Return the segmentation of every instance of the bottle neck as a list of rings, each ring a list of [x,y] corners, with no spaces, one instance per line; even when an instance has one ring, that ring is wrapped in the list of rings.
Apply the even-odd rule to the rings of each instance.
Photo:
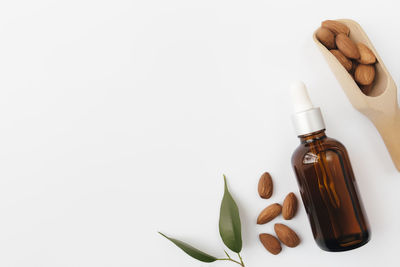
[[[303,144],[307,143],[311,143],[315,141],[323,139],[327,137],[325,133],[325,129],[311,133],[299,136],[300,140],[301,143]]]

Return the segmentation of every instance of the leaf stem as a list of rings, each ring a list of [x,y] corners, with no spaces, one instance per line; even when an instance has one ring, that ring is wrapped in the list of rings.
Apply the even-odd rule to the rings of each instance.
[[[218,259],[216,260],[226,261],[230,261],[235,263],[243,267],[245,267],[244,263],[240,254],[241,253],[237,253],[239,257],[240,261],[240,262],[235,260],[231,258],[229,254],[225,251],[224,251],[228,258],[224,258]]]
[[[224,250],[224,252],[229,259],[231,259],[230,255]]]
[[[245,267],[243,260],[240,254],[241,253],[237,253],[240,260],[241,266],[244,267]]]
[[[242,264],[242,263],[238,261],[234,260],[231,258],[220,258],[222,259],[218,259],[216,260],[225,261],[230,261],[240,265],[243,267],[245,266],[243,265]]]

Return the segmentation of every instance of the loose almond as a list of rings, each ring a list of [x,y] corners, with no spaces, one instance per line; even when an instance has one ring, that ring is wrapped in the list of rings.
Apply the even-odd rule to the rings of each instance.
[[[289,247],[296,247],[300,242],[300,240],[296,233],[286,225],[277,223],[277,224],[274,225],[274,229],[277,236],[282,243]]]
[[[335,37],[333,33],[328,29],[323,27],[321,27],[317,30],[316,35],[317,39],[326,47],[329,49],[334,49],[335,47]]]
[[[260,177],[258,185],[258,192],[261,198],[268,199],[271,197],[273,190],[273,185],[271,175],[267,172],[266,172]]]
[[[360,54],[360,58],[358,60],[359,63],[364,64],[371,64],[375,63],[376,59],[376,58],[373,52],[367,46],[362,43],[357,43],[357,46]]]
[[[344,24],[337,21],[331,20],[326,20],[321,23],[321,26],[326,28],[328,29],[336,35],[337,35],[340,33],[342,33],[346,35],[349,35],[350,31],[350,29]]]
[[[347,57],[349,58],[356,59],[360,58],[360,54],[356,45],[348,36],[342,33],[341,33],[336,36],[335,40],[337,48]]]
[[[275,236],[268,234],[263,233],[259,235],[259,238],[264,247],[272,254],[276,255],[280,253],[282,249],[281,245],[279,241]]]
[[[345,55],[344,57],[343,53],[338,50],[334,49],[332,50],[330,50],[330,51],[347,71],[351,71],[353,65],[351,60],[349,60]]]
[[[263,210],[258,217],[257,222],[257,224],[264,224],[272,220],[276,217],[281,213],[282,209],[281,205],[277,203],[275,203],[270,205]]]
[[[374,81],[375,75],[375,69],[374,65],[369,65],[359,64],[355,70],[355,72],[354,77],[357,82],[362,85],[369,85]]]
[[[285,220],[289,220],[293,218],[295,216],[297,209],[298,204],[297,199],[294,193],[293,194],[292,192],[288,194],[284,200],[282,210],[282,215]]]

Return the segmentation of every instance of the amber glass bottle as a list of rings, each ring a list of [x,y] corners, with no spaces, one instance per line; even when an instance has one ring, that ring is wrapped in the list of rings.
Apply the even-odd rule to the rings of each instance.
[[[296,130],[301,142],[292,157],[292,165],[296,175],[301,195],[311,226],[314,238],[321,249],[329,251],[345,251],[359,247],[367,243],[370,237],[369,227],[358,191],[355,179],[346,149],[341,143],[325,135],[325,127],[320,109],[313,107],[303,83],[298,83],[291,88],[294,96],[295,112],[293,119]]]
[[[295,151],[292,157],[292,163],[298,182],[302,199],[311,225],[314,238],[321,249],[329,251],[344,251],[359,247],[367,243],[370,236],[369,227],[359,195],[347,152],[344,146],[339,142],[334,139],[327,137],[324,130],[306,135],[300,136],[301,144]]]

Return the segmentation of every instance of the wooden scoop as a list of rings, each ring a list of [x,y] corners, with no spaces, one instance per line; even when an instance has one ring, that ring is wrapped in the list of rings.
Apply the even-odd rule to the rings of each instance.
[[[340,22],[348,26],[350,30],[350,37],[353,41],[362,43],[369,47],[375,55],[377,60],[376,66],[376,75],[374,83],[370,90],[364,94],[352,77],[329,50],[323,45],[319,41],[316,37],[316,31],[313,35],[313,39],[321,51],[354,108],[369,118],[378,130],[391,156],[392,160],[398,171],[400,171],[400,112],[397,99],[397,88],[390,74],[384,65],[382,60],[364,31],[358,23],[352,20],[345,19],[341,19]]]

